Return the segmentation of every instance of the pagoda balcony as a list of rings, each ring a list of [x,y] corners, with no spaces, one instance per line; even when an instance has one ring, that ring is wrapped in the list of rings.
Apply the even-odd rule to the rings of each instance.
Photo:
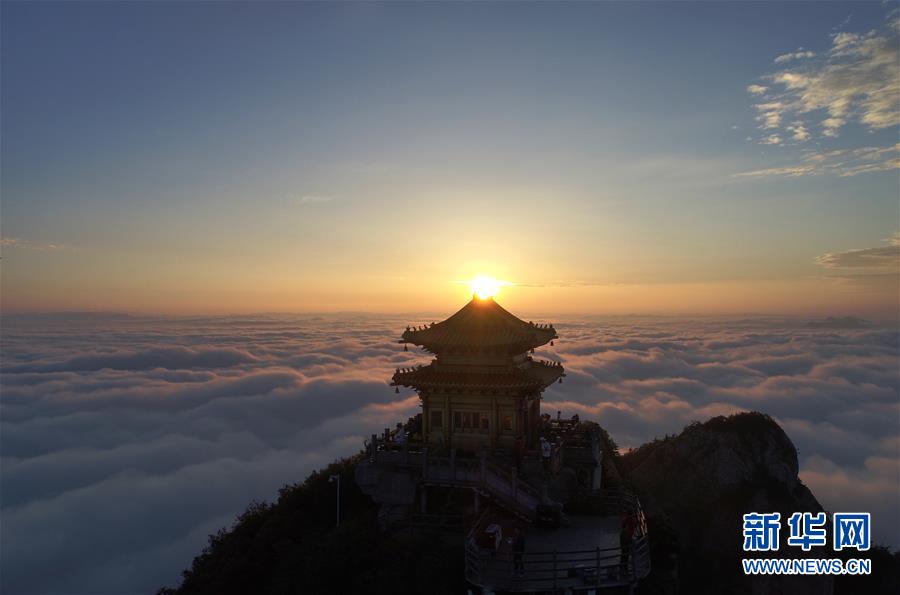
[[[549,361],[535,361],[529,359],[524,365],[512,366],[458,366],[435,363],[429,365],[397,369],[392,379],[392,386],[406,386],[418,389],[433,390],[437,389],[494,393],[509,392],[533,392],[542,390],[565,375],[564,369],[560,363]]]

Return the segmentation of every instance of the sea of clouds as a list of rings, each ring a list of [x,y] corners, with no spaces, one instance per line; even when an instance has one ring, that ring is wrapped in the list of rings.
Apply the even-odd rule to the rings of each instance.
[[[406,324],[429,322],[435,318],[355,315],[173,318],[73,314],[6,316],[3,320],[0,390],[0,534],[2,590],[9,593],[146,593],[178,582],[179,573],[203,547],[209,534],[231,523],[252,499],[271,500],[282,485],[300,481],[311,471],[360,450],[363,438],[420,411],[417,396],[406,390],[397,395],[387,382],[396,367],[429,360],[418,350],[404,352],[396,340]],[[802,478],[828,510],[873,511],[874,535],[880,542],[900,547],[900,395],[898,391],[898,335],[896,327],[839,320],[811,327],[794,318],[679,318],[634,316],[556,320],[561,340],[538,355],[563,361],[568,376],[545,393],[545,411],[581,414],[599,422],[626,448],[678,431],[693,420],[750,409],[769,413],[781,424],[799,449]]]

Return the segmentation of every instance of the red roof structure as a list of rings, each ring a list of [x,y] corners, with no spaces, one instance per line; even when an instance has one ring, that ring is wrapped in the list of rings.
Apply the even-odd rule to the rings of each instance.
[[[552,325],[542,325],[523,321],[503,308],[491,298],[483,299],[473,298],[468,304],[444,321],[417,328],[407,327],[400,342],[418,345],[433,353],[439,354],[443,352],[457,353],[472,352],[506,353],[511,355],[528,351],[558,338],[556,331]]]
[[[526,353],[558,338],[554,327],[521,320],[503,308],[491,298],[483,299],[473,298],[468,304],[444,321],[416,328],[408,327],[402,336],[401,343],[413,343],[438,356],[429,365],[397,370],[392,379],[392,385],[411,387],[425,392],[437,390],[454,393],[509,394],[537,394],[565,375],[562,365],[556,362],[536,361]]]

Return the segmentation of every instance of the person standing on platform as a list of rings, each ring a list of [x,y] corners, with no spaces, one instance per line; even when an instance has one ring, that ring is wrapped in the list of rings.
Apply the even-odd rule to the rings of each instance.
[[[516,527],[514,531],[512,547],[513,551],[514,565],[514,571],[517,576],[524,576],[524,563],[523,558],[525,547],[524,533],[521,528]]]
[[[631,549],[633,537],[636,529],[636,520],[633,515],[623,512],[621,515],[621,527],[619,539],[620,545],[620,578],[624,579],[627,576],[629,563],[631,555]]]
[[[551,462],[552,446],[550,442],[543,437],[541,437],[540,440],[541,453],[543,464],[544,471],[549,474],[551,467]]]
[[[517,471],[521,471],[521,463],[525,453],[525,443],[523,435],[517,435],[514,446],[514,452],[515,466]]]

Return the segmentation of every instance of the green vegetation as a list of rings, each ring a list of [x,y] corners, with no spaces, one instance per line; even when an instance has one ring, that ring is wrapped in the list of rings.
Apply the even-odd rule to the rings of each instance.
[[[377,531],[376,505],[359,490],[354,481],[356,457],[339,461],[311,475],[302,483],[281,488],[276,503],[252,503],[228,531],[224,529],[211,536],[208,545],[183,574],[183,583],[178,589],[164,588],[157,595],[192,594],[225,595],[356,592],[420,593],[428,585],[427,593],[463,593],[463,566],[462,547],[449,546],[439,539],[411,536],[407,530],[387,537]],[[327,480],[333,473],[341,476],[342,521],[339,527],[335,527],[335,485]]]

